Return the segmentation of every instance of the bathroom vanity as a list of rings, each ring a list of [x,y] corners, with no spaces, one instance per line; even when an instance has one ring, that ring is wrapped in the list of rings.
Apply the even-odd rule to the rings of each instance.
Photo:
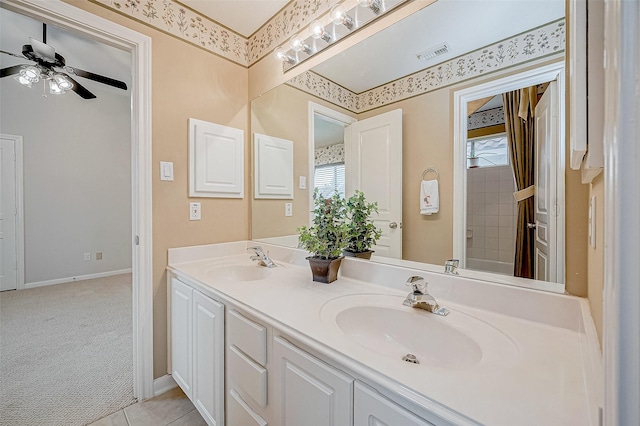
[[[278,266],[270,269],[251,261],[247,248],[256,243],[244,241],[169,250],[168,284],[169,302],[169,372],[210,425],[444,425],[597,425],[602,391],[600,350],[586,299],[502,285],[468,278],[348,258],[343,261],[339,280],[329,285],[312,282],[305,251],[260,244]],[[408,278],[417,275],[426,278],[429,293],[451,312],[443,316],[402,305],[410,289],[404,285]]]

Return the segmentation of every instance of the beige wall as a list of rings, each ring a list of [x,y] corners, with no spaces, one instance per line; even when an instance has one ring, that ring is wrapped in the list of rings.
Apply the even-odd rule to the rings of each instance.
[[[302,190],[298,188],[298,176],[305,176],[310,183],[309,158],[309,147],[308,102],[311,101],[350,116],[356,115],[287,85],[281,85],[251,102],[251,132],[264,134],[293,141],[294,149],[294,200],[252,200],[252,226],[251,235],[253,239],[296,234],[297,227],[308,224],[310,207],[309,203],[310,189]],[[286,202],[293,202],[293,217],[284,217],[284,206]]]
[[[248,85],[248,72],[245,68],[213,55],[208,52],[87,1],[65,0],[76,6],[151,37],[152,49],[153,193],[153,245],[154,377],[163,376],[167,371],[167,347],[166,280],[167,248],[246,239],[249,235],[249,196],[242,199],[197,199],[202,205],[202,221],[188,221],[188,204],[191,200],[188,196],[188,118],[195,118],[243,129],[246,137],[245,152],[247,171],[250,162],[247,95]],[[171,182],[159,181],[159,161],[173,161],[175,180]],[[245,183],[245,192],[249,194],[249,184],[248,179]]]

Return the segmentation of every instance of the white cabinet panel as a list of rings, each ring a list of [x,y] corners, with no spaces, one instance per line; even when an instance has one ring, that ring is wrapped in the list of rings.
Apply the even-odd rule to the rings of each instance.
[[[224,425],[224,359],[223,355],[224,349],[224,306],[194,289],[193,294],[193,372],[193,394],[192,401],[209,425]]]
[[[379,394],[372,389],[356,380],[354,395],[354,426],[432,426],[432,424],[410,412]]]
[[[287,341],[279,337],[275,337],[273,346],[275,363],[275,404],[279,408],[280,426],[347,426],[353,424],[353,378],[332,367],[294,346]]]
[[[195,119],[189,119],[189,197],[244,198],[244,130],[233,128]]]
[[[267,422],[260,416],[256,413],[251,408],[240,396],[236,391],[232,389],[229,394],[230,394],[228,415],[228,426],[266,426]]]
[[[291,141],[261,134],[254,133],[255,189],[255,198],[288,199],[293,199],[293,142]]]
[[[175,278],[171,279],[171,334],[172,366],[172,375],[174,379],[190,399],[192,395],[192,336],[191,332],[192,326],[192,307],[191,309],[193,289]]]

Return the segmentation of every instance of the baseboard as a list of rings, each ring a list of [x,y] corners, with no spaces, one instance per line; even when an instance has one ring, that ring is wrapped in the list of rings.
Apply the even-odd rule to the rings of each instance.
[[[177,384],[171,375],[167,374],[154,380],[153,385],[154,396],[157,396],[168,391],[177,387]]]
[[[128,273],[132,272],[131,268],[125,269],[98,273],[78,276],[55,279],[29,283],[24,284],[25,289],[45,286],[65,283],[100,278]]]

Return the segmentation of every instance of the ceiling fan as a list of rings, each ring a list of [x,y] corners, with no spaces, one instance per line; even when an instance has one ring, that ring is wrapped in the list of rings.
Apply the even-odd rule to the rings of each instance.
[[[66,65],[65,58],[56,52],[54,48],[46,44],[47,25],[43,24],[43,42],[30,37],[31,44],[22,45],[22,55],[0,50],[1,53],[33,61],[36,65],[22,64],[0,69],[0,78],[13,75],[18,82],[29,87],[41,80],[49,82],[49,94],[62,94],[71,89],[84,99],[92,99],[97,97],[69,75],[72,75],[85,78],[121,89],[126,90],[127,86],[124,82]]]

